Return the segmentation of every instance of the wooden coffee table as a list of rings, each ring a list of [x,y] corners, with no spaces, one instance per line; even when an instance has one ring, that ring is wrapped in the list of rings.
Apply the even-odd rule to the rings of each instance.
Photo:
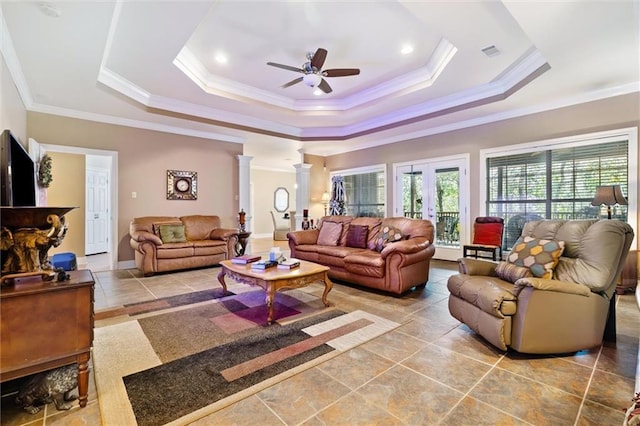
[[[324,282],[325,288],[322,299],[325,306],[330,306],[327,297],[333,285],[327,275],[328,267],[316,264],[308,261],[300,260],[300,267],[289,270],[283,270],[273,267],[263,271],[251,269],[251,265],[235,264],[230,260],[220,261],[221,270],[218,276],[218,280],[226,293],[227,287],[224,278],[228,276],[237,281],[246,284],[259,286],[267,292],[266,298],[266,302],[269,309],[267,321],[270,325],[273,321],[273,303],[276,291],[285,288],[298,288],[306,286],[314,282],[320,281]]]

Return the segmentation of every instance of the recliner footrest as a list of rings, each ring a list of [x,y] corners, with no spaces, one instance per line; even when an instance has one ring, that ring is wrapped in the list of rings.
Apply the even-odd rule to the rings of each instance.
[[[500,286],[495,278],[476,276],[471,276],[459,274],[451,277],[447,284],[448,289],[450,293],[462,299],[484,311],[498,318],[514,315],[516,311],[516,305],[517,297],[508,289]],[[511,283],[504,283],[511,287]]]

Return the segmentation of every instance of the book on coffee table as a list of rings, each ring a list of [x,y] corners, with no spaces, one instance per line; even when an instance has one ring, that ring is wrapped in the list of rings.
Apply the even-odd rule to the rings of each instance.
[[[247,255],[238,256],[231,259],[232,263],[237,264],[246,264],[258,261],[262,258],[261,257],[256,255],[251,255],[247,254]]]
[[[277,268],[280,269],[286,270],[293,269],[300,266],[300,264],[299,260],[294,258],[291,258],[278,263]]]
[[[251,269],[262,270],[268,269],[269,268],[274,267],[279,263],[276,261],[264,260],[261,260],[251,263]]]

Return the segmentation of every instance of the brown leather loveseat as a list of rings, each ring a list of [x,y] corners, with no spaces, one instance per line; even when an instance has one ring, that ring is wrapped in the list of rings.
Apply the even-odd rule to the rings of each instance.
[[[288,239],[292,257],[310,261],[330,267],[328,274],[332,278],[397,294],[401,294],[414,287],[424,287],[428,281],[430,260],[435,252],[433,244],[434,228],[430,221],[398,217],[392,218],[353,217],[347,216],[328,216],[321,219],[319,229],[288,232]]]
[[[150,276],[157,272],[162,272],[215,265],[234,256],[234,248],[238,240],[238,229],[222,229],[219,216],[192,215],[190,216],[176,217],[156,216],[135,218],[130,224],[130,245],[134,249],[136,267],[146,276]]]
[[[594,347],[601,344],[606,324],[615,328],[615,287],[634,236],[632,226],[617,220],[542,220],[527,222],[506,260],[498,263],[466,258],[459,259],[460,274],[452,275],[448,281],[450,313],[501,350],[512,349],[522,353],[541,354],[566,353]]]

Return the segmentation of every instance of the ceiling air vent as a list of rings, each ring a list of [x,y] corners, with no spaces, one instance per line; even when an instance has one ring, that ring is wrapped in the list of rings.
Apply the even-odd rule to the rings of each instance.
[[[496,45],[490,45],[490,46],[483,48],[482,51],[486,56],[491,57],[496,56],[500,54],[500,51],[494,46]]]

